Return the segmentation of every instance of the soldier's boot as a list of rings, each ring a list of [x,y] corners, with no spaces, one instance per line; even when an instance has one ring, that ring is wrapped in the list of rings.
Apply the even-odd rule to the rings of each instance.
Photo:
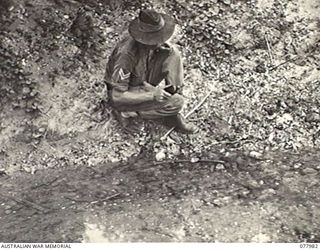
[[[121,112],[114,110],[113,111],[116,119],[117,119],[124,130],[125,131],[129,133],[134,133],[139,131],[139,127],[133,122],[133,118],[137,117],[138,116],[136,112]]]
[[[164,124],[170,127],[175,127],[175,130],[178,132],[185,134],[192,134],[197,132],[198,131],[198,127],[195,125],[191,123],[189,123],[184,119],[180,113],[177,114],[177,115],[164,118]]]

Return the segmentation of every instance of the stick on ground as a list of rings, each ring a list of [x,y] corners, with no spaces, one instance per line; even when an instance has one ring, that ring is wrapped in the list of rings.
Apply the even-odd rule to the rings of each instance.
[[[271,66],[273,63],[273,57],[271,49],[271,46],[269,42],[268,34],[266,33],[265,35],[266,45],[267,43],[268,53]]]
[[[41,206],[35,203],[28,200],[15,197],[11,196],[1,195],[4,197],[8,199],[10,199],[16,202],[21,204],[26,205],[35,209],[39,211],[44,213],[48,212],[48,209]]]

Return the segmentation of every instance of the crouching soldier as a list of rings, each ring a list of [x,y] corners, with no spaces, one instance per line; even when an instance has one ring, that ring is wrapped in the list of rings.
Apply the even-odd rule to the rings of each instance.
[[[122,117],[127,118],[135,116],[139,116],[145,119],[159,119],[167,126],[174,127],[178,131],[182,133],[194,133],[197,126],[187,123],[180,113],[184,101],[182,96],[177,93],[181,88],[183,83],[183,68],[180,54],[176,47],[167,42],[174,32],[175,26],[174,20],[169,16],[165,14],[160,14],[153,10],[141,10],[140,15],[129,24],[129,35],[123,39],[117,44],[110,57],[107,65],[105,79],[108,87],[111,104],[115,110],[119,111]]]

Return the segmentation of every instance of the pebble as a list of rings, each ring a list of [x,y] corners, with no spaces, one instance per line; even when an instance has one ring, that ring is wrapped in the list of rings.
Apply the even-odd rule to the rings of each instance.
[[[317,174],[318,172],[318,171],[312,168],[308,167],[309,168],[305,168],[303,171],[304,174]]]
[[[250,186],[252,188],[256,188],[260,187],[260,186],[256,180],[249,180],[247,184],[249,185],[247,186]]]
[[[6,205],[5,208],[7,210],[9,210],[13,207],[10,205]]]
[[[242,191],[242,195],[245,196],[246,196],[251,192],[248,190],[244,190],[246,191]]]
[[[278,219],[276,217],[272,216],[268,219],[270,219],[270,221],[276,221]]]
[[[38,131],[41,133],[44,133],[46,129],[42,127],[40,128],[39,129]]]
[[[222,198],[223,203],[227,204],[231,202],[232,201],[232,197],[231,196],[227,196]]]
[[[257,234],[259,235],[254,236],[251,240],[253,242],[262,243],[266,243],[271,241],[271,239],[268,235],[261,233]]]
[[[120,185],[121,181],[117,179],[112,181],[112,185]]]
[[[279,167],[282,169],[285,170],[290,170],[290,167],[286,165],[283,165]]]
[[[268,198],[276,194],[276,191],[274,189],[270,188],[270,189],[263,190],[261,196],[260,194],[259,199],[263,200],[264,199]]]
[[[199,162],[200,159],[196,157],[192,157],[194,158],[191,158],[190,162],[193,163]]]
[[[7,215],[11,214],[12,210],[8,209],[6,210],[5,211],[6,216]]]
[[[166,157],[166,155],[164,151],[161,151],[157,153],[155,157],[157,161],[160,161],[165,159]]]
[[[219,207],[223,205],[223,202],[219,199],[214,199],[213,202],[213,204],[219,206]]]
[[[263,194],[267,194],[274,195],[276,194],[276,190],[275,190],[271,188],[269,189],[267,189],[262,192]]]
[[[216,169],[219,170],[224,170],[225,168],[223,164],[220,163],[216,165]]]
[[[312,113],[308,115],[307,115],[305,119],[307,123],[308,122],[320,122],[320,115],[317,113]]]
[[[28,87],[23,87],[22,92],[24,93],[22,94],[27,94],[31,92],[30,88]]]
[[[262,153],[254,151],[251,151],[249,154],[250,157],[257,159],[262,159],[263,155]]]
[[[298,169],[303,165],[301,163],[297,163],[296,164],[295,163],[293,167],[294,169]]]

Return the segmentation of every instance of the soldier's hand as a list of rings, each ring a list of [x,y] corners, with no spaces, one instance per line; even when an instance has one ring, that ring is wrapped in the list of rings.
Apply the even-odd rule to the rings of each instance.
[[[154,91],[156,87],[152,85],[145,81],[144,80],[143,85],[145,89],[145,90],[150,91]]]
[[[159,86],[155,88],[154,93],[154,100],[156,100],[158,102],[163,102],[168,100],[171,96],[171,94],[164,90],[166,89],[163,89],[167,87],[163,86],[165,87],[161,87]]]

